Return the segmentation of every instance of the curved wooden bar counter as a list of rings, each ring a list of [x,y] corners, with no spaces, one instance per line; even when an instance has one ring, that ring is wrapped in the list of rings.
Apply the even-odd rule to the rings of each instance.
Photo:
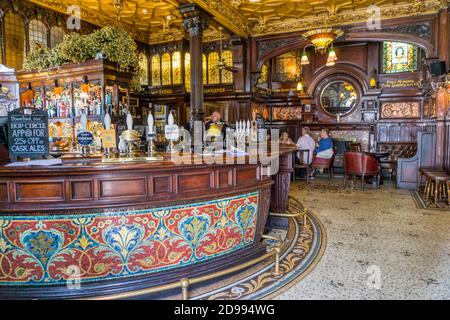
[[[0,167],[0,298],[74,298],[116,294],[142,289],[208,273],[239,264],[264,253],[266,248],[261,242],[270,207],[278,211],[285,209],[289,185],[289,176],[292,169],[292,156],[295,146],[282,146],[279,153],[270,156],[280,158],[280,169],[274,177],[264,175],[265,167],[260,164],[187,164],[177,165],[170,161],[117,164],[105,164],[98,160],[65,161],[62,166],[46,167]]]

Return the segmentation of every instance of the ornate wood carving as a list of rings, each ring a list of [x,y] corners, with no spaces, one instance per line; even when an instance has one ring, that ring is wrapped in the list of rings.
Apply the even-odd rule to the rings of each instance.
[[[420,118],[420,102],[399,102],[397,103],[383,103],[381,109],[381,118],[386,119],[415,118]]]
[[[288,200],[289,194],[291,173],[293,172],[292,161],[293,153],[288,153],[284,157],[280,157],[279,170],[277,174],[273,177],[274,183],[272,187],[271,198],[271,203],[270,208],[271,212],[282,213],[286,211],[288,204]]]
[[[295,37],[280,39],[272,40],[274,39],[268,40],[263,40],[258,42],[258,57],[262,56],[269,51],[271,51],[276,48],[282,47],[299,41],[299,36]]]
[[[431,38],[431,28],[429,22],[424,22],[426,23],[411,24],[392,26],[382,27],[381,30],[383,32],[390,32],[404,34],[408,34],[416,36],[425,39],[430,40]]]

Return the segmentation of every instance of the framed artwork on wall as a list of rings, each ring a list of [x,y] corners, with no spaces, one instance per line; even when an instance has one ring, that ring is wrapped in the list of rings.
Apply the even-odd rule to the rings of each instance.
[[[154,112],[155,116],[165,116],[165,106],[163,105],[154,105]]]
[[[416,71],[418,67],[418,47],[407,43],[387,41],[383,42],[382,63],[384,73],[390,73],[409,72]]]

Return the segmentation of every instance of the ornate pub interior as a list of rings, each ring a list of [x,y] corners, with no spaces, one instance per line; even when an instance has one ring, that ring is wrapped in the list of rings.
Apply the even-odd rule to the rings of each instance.
[[[449,0],[373,0],[369,1],[257,0],[0,0],[0,299],[449,299],[450,185],[450,13]]]

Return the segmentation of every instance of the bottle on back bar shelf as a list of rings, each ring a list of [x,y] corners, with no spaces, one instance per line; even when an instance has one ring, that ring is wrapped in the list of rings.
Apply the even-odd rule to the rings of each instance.
[[[97,115],[101,115],[102,113],[102,107],[101,102],[99,99],[97,102]]]
[[[59,117],[67,117],[66,110],[66,108],[63,101],[62,100],[59,104]]]

